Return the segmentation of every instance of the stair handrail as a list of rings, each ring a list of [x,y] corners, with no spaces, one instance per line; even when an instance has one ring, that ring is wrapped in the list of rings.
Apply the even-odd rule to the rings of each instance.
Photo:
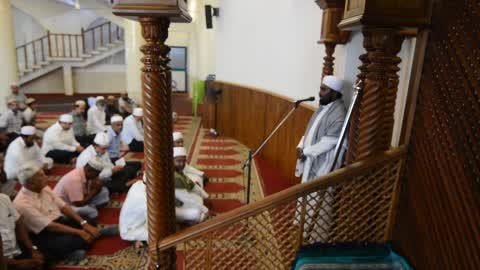
[[[29,66],[28,59],[28,50],[30,46],[32,51],[33,56],[32,57],[33,61],[33,65],[37,65],[38,60],[37,59],[37,55],[36,46],[37,42],[40,42],[41,53],[40,51],[41,58],[41,62],[46,60],[44,48],[45,48],[44,41],[44,40],[48,39],[48,35],[45,35],[41,37],[36,39],[35,39],[17,47],[16,48],[17,58],[18,56],[18,50],[23,51],[24,55],[25,70],[26,68],[27,70]]]
[[[256,215],[274,207],[291,200],[313,192],[321,188],[325,188],[346,181],[350,181],[349,177],[354,177],[369,172],[371,169],[393,160],[404,158],[407,152],[406,148],[402,146],[388,151],[375,157],[357,162],[332,172],[313,181],[296,185],[280,192],[267,197],[262,200],[243,206],[221,215],[215,217],[202,223],[192,226],[163,239],[158,242],[157,246],[153,245],[149,249],[153,251],[158,250],[162,251],[174,247],[184,242],[203,236],[202,235],[227,226]],[[392,227],[393,214],[390,212],[388,224]],[[389,211],[393,211],[393,206]],[[390,231],[389,227],[386,231]]]

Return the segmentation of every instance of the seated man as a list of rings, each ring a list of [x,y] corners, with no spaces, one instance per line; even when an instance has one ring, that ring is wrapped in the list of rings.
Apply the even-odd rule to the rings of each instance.
[[[111,125],[108,129],[107,132],[110,144],[109,145],[108,152],[110,156],[112,163],[117,163],[122,164],[124,163],[123,156],[129,151],[129,147],[124,143],[122,138],[123,124],[123,119],[120,115],[116,115],[111,118]],[[126,161],[126,167],[133,171],[138,172],[142,167],[142,163],[137,161]],[[130,181],[127,185],[131,185]]]
[[[27,108],[23,111],[23,116],[24,120],[23,124],[26,125],[28,125],[35,126],[36,122],[37,111],[38,105],[35,99],[33,98],[28,98],[26,101]]]
[[[127,117],[132,113],[134,108],[136,107],[136,105],[134,100],[128,97],[128,93],[127,92],[123,92],[118,100],[118,107],[120,114],[121,114],[125,117]]]
[[[17,138],[20,132],[23,122],[23,114],[19,107],[17,102],[14,98],[8,101],[8,110],[0,116],[0,127],[5,128],[8,139],[7,141],[7,145],[11,143],[15,139]]]
[[[64,114],[60,116],[59,121],[54,124],[45,131],[43,139],[42,149],[42,153],[48,157],[52,158],[54,162],[59,163],[68,164],[72,162],[84,149],[76,139],[72,128],[73,119],[72,115],[68,114]]]
[[[4,184],[9,187],[3,190],[5,194],[12,195],[16,184],[15,180],[17,180],[19,167],[28,162],[33,162],[43,169],[48,170],[52,168],[53,164],[53,160],[44,156],[36,142],[36,128],[32,126],[25,126],[21,128],[21,135],[10,144],[6,152],[4,168],[7,176],[7,183]]]
[[[19,169],[19,181],[23,186],[13,202],[15,207],[24,219],[26,227],[33,235],[32,239],[42,253],[49,259],[60,259],[68,257],[79,260],[85,258],[86,250],[93,241],[99,237],[102,233],[95,225],[93,221],[88,221],[79,216],[75,211],[51,190],[47,183],[47,178],[42,169],[32,162],[28,162]]]
[[[148,241],[147,210],[147,206],[146,181],[144,177],[143,181],[138,181],[132,185],[122,206],[119,219],[119,228],[121,239],[128,241],[136,241],[136,246],[141,246],[141,241]],[[175,209],[177,222],[184,222],[197,223],[203,221],[207,216],[205,211],[201,210],[197,207],[186,207],[178,200],[176,200],[176,205]]]
[[[9,187],[4,185],[7,184],[7,178],[6,174],[4,170],[4,157],[3,153],[0,153],[0,193],[2,193],[7,195],[12,192],[11,191],[9,192],[10,189],[14,189],[15,182],[9,184],[13,185],[13,187]],[[5,188],[5,192],[4,190]]]
[[[55,187],[54,192],[68,204],[72,207],[71,208],[81,216],[88,219],[95,219],[98,215],[97,207],[105,206],[109,201],[109,194],[108,190],[98,178],[98,176],[103,169],[103,162],[97,157],[93,157],[84,167],[74,169],[62,177]]]
[[[77,159],[76,167],[80,168],[86,165],[90,159],[98,155],[103,162],[104,167],[99,177],[108,189],[110,193],[121,192],[126,191],[128,188],[127,183],[137,175],[138,169],[128,165],[117,161],[115,166],[111,160],[108,151],[109,141],[107,133],[98,133],[95,138],[93,144],[88,147],[81,153]]]
[[[208,178],[203,171],[201,171],[186,163],[183,173],[202,188],[204,188],[204,184],[208,183]],[[174,147],[184,147],[184,143],[183,134],[180,132],[173,132],[173,139]]]
[[[106,130],[106,114],[105,110],[106,104],[103,96],[99,96],[96,98],[96,102],[95,106],[90,107],[87,114],[87,130],[89,134],[96,134],[100,132],[105,132]]]
[[[9,197],[3,194],[0,194],[0,231],[3,249],[3,259],[8,269],[31,270],[39,270],[43,269],[44,263],[44,259],[43,255],[31,241],[29,235],[22,218],[14,207]]]
[[[208,193],[207,193],[198,185],[190,179],[183,173],[186,163],[186,156],[187,156],[185,148],[181,147],[174,147],[174,155],[175,177],[175,195],[178,200],[181,201],[182,205],[187,208],[195,208],[203,212],[205,215],[208,214],[208,208],[204,206],[203,200],[209,197]]]
[[[144,152],[144,132],[142,119],[143,115],[143,110],[140,108],[134,108],[132,115],[128,116],[124,121],[124,128],[122,134],[123,139],[126,144],[128,144],[129,148],[131,152]]]
[[[108,126],[109,124],[112,116],[120,114],[119,110],[118,109],[118,103],[116,102],[116,98],[113,96],[109,96],[107,97],[106,106],[106,110],[105,108],[106,116],[106,122]]]
[[[23,111],[26,107],[26,102],[27,98],[25,94],[20,91],[20,87],[18,83],[19,82],[12,82],[10,86],[11,90],[11,94],[7,96],[5,100],[7,101],[14,100],[17,102],[19,109]]]
[[[88,135],[86,127],[87,126],[84,114],[85,114],[86,105],[85,101],[81,100],[77,100],[75,103],[74,109],[71,114],[73,119],[72,127],[74,132],[75,138],[83,147],[86,147],[92,143],[95,136],[95,134],[93,135]]]

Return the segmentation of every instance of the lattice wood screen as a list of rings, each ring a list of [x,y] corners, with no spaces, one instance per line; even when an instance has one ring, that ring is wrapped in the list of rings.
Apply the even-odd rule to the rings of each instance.
[[[420,87],[407,166],[405,183],[395,236],[395,243],[414,265],[418,269],[480,269],[480,68],[480,0],[451,0],[449,1],[437,1],[433,13],[432,31],[429,42]]]
[[[383,242],[389,238],[395,198],[398,185],[398,178],[404,159],[404,154],[390,158],[387,162],[378,163],[366,169],[361,173],[354,176],[347,174],[337,177],[338,181],[329,184],[328,177],[317,188],[299,192],[277,204],[272,204],[256,214],[248,216],[237,222],[223,226],[219,226],[215,229],[185,242],[177,247],[183,250],[185,269],[276,269],[290,269],[295,255],[300,245],[318,242],[365,241]]]

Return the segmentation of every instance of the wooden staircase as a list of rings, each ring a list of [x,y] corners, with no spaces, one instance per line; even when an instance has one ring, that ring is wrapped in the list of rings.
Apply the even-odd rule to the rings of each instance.
[[[46,35],[38,39],[29,42],[16,48],[17,60],[20,85],[30,81],[47,74],[66,65],[73,67],[84,67],[95,63],[124,50],[124,32],[121,27],[110,22],[107,22],[85,30],[82,28],[80,34],[52,33],[48,30]]]

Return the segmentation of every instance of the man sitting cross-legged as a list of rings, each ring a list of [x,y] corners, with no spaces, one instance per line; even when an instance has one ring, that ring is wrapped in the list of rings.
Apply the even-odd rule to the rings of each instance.
[[[138,247],[143,245],[140,243],[148,240],[147,205],[146,182],[144,177],[143,181],[138,181],[132,185],[123,204],[120,214],[119,223],[119,228],[121,239],[128,241],[135,241],[135,246]],[[189,207],[177,199],[175,210],[177,222],[197,223],[203,221],[207,217],[208,209],[205,210],[198,207]]]
[[[48,128],[44,134],[43,141],[42,149],[42,153],[46,156],[52,158],[54,162],[59,163],[68,164],[75,160],[75,159],[84,149],[76,139],[72,128],[73,118],[71,114],[64,114],[59,117],[59,121],[54,124]]]
[[[204,185],[208,182],[209,178],[207,177],[203,171],[199,170],[192,166],[187,163],[186,163],[184,168],[183,173],[202,188],[204,188]],[[184,143],[183,134],[180,132],[173,132],[173,139],[174,147],[184,147]]]
[[[200,210],[205,214],[209,213],[208,212],[208,208],[204,206],[203,200],[209,197],[208,193],[207,193],[197,184],[184,174],[183,170],[184,170],[186,163],[186,156],[187,156],[185,148],[181,147],[174,147],[174,155],[175,177],[175,195],[178,200],[181,201],[182,205],[187,208],[196,208]]]
[[[43,255],[31,241],[23,219],[13,205],[9,197],[4,194],[0,194],[0,232],[2,240],[3,252],[3,259],[8,269],[29,270],[38,270],[43,269],[44,263],[44,259]]]
[[[65,258],[80,260],[85,257],[86,250],[93,241],[102,235],[110,235],[115,233],[115,228],[109,227],[99,230],[95,225],[94,221],[90,220],[86,220],[81,217],[67,204],[57,195],[53,192],[47,184],[47,178],[42,169],[34,163],[27,163],[19,169],[19,181],[23,186],[14,200],[14,205],[17,210],[24,218],[25,224],[29,230],[33,235],[32,239],[42,253],[50,259]]]
[[[131,152],[144,152],[144,131],[142,119],[143,115],[143,110],[140,108],[134,108],[133,113],[124,120],[124,128],[122,133],[122,137],[124,141],[128,145]]]
[[[108,151],[109,143],[108,135],[102,132],[97,134],[92,145],[86,148],[77,159],[76,167],[80,168],[87,164],[90,159],[96,156],[99,156],[103,163],[104,168],[103,169],[99,176],[100,179],[108,189],[110,193],[121,192],[128,190],[127,182],[137,176],[137,168],[122,162],[116,162],[115,166],[111,160]]]
[[[21,136],[14,140],[6,150],[4,169],[7,176],[7,183],[3,184],[8,188],[3,188],[2,192],[8,195],[12,195],[16,184],[15,180],[17,179],[19,167],[28,162],[35,162],[40,167],[46,170],[52,168],[53,164],[53,160],[42,155],[41,151],[36,142],[36,128],[32,126],[25,126],[21,128]]]
[[[75,210],[82,217],[90,219],[95,219],[98,215],[97,207],[105,206],[109,201],[109,191],[98,178],[98,176],[103,169],[103,162],[98,157],[94,157],[83,167],[74,169],[61,178],[55,187],[54,192]]]

